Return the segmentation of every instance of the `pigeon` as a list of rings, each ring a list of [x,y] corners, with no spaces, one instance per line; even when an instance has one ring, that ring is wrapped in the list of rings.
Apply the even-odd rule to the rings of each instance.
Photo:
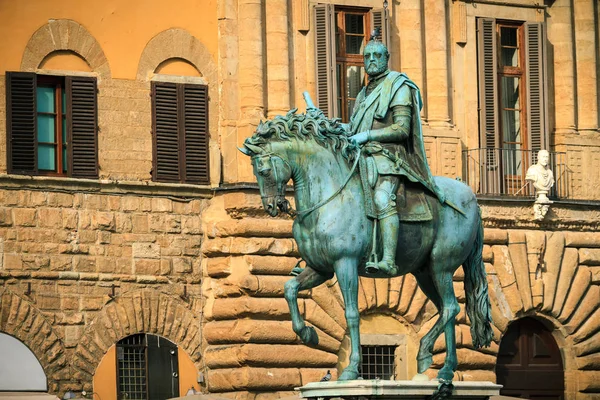
[[[331,380],[332,376],[329,369],[328,371],[327,369],[327,371],[326,375],[321,378],[320,382],[326,382]]]

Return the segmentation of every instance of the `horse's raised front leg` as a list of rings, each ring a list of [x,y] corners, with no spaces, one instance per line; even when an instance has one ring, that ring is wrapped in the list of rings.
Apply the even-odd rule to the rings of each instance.
[[[344,258],[335,263],[335,271],[343,297],[345,305],[345,316],[350,336],[351,344],[350,363],[337,380],[353,380],[358,378],[359,374],[358,370],[361,360],[361,352],[359,328],[359,323],[360,315],[358,309],[358,263],[356,259]]]
[[[297,299],[299,291],[313,288],[320,285],[333,277],[333,273],[328,275],[318,272],[308,266],[298,275],[286,282],[284,286],[284,296],[288,304],[291,316],[293,329],[303,342],[310,346],[316,346],[318,343],[318,336],[314,328],[306,325],[300,314]]]

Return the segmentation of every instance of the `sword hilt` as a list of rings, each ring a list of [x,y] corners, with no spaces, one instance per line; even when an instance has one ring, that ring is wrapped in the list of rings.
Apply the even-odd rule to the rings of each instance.
[[[308,92],[306,91],[302,93],[307,106],[306,109],[308,110],[313,109],[317,109],[317,108],[314,104]]]

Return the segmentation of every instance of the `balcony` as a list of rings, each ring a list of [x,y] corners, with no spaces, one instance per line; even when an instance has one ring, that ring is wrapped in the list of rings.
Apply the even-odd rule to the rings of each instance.
[[[507,196],[533,198],[535,194],[532,185],[525,178],[527,169],[537,162],[537,151],[494,148],[478,148],[463,151],[463,174],[465,181],[477,195],[490,196]],[[569,177],[570,171],[567,165],[567,154],[563,152],[550,152],[550,160],[549,165],[554,174],[555,184],[549,194],[550,198],[558,200],[563,199],[569,199]]]

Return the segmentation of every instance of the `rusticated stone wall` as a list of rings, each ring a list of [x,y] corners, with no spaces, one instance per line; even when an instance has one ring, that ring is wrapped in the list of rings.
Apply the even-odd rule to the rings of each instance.
[[[16,337],[32,350],[46,372],[51,393],[63,393],[68,390],[92,390],[92,376],[108,348],[127,335],[140,332],[154,333],[166,337],[184,349],[200,370],[201,266],[202,225],[201,214],[208,201],[195,194],[184,191],[181,196],[165,196],[160,186],[148,190],[148,186],[129,186],[129,195],[122,195],[113,187],[96,183],[41,179],[24,178],[19,182],[4,178],[0,199],[0,330]],[[167,192],[175,194],[182,188],[172,184]]]
[[[346,328],[341,295],[335,279],[300,296],[299,303],[303,317],[317,329],[321,341],[316,350],[303,346],[293,333],[287,305],[283,297],[283,286],[299,256],[291,235],[292,221],[285,217],[269,218],[263,213],[259,196],[250,192],[222,194],[214,198],[204,215],[206,239],[201,248],[206,260],[205,293],[206,297],[204,338],[206,342],[205,360],[208,371],[208,390],[241,398],[265,397],[279,397],[271,391],[286,391],[320,378],[329,369],[334,371],[347,344],[344,340]],[[458,270],[454,278],[455,289],[461,308],[456,327],[459,363],[456,380],[495,380],[494,370],[500,341],[510,322],[525,316],[536,317],[552,328],[554,336],[563,352],[567,399],[593,399],[600,394],[600,236],[596,227],[583,223],[586,216],[593,219],[594,212],[556,205],[556,214],[540,227],[527,214],[531,205],[520,204],[511,211],[521,215],[510,226],[501,219],[486,218],[484,260],[489,280],[494,324],[494,341],[491,347],[477,351],[472,348],[468,319],[465,313],[462,269]],[[360,278],[359,307],[362,315],[377,314],[388,315],[409,326],[419,339],[432,327],[437,311],[419,289],[414,278],[410,276],[376,280]],[[433,368],[426,373],[433,376],[443,363],[443,337],[436,342]],[[571,231],[555,231],[559,221],[571,215]],[[484,217],[496,215],[493,201],[483,204]]]

